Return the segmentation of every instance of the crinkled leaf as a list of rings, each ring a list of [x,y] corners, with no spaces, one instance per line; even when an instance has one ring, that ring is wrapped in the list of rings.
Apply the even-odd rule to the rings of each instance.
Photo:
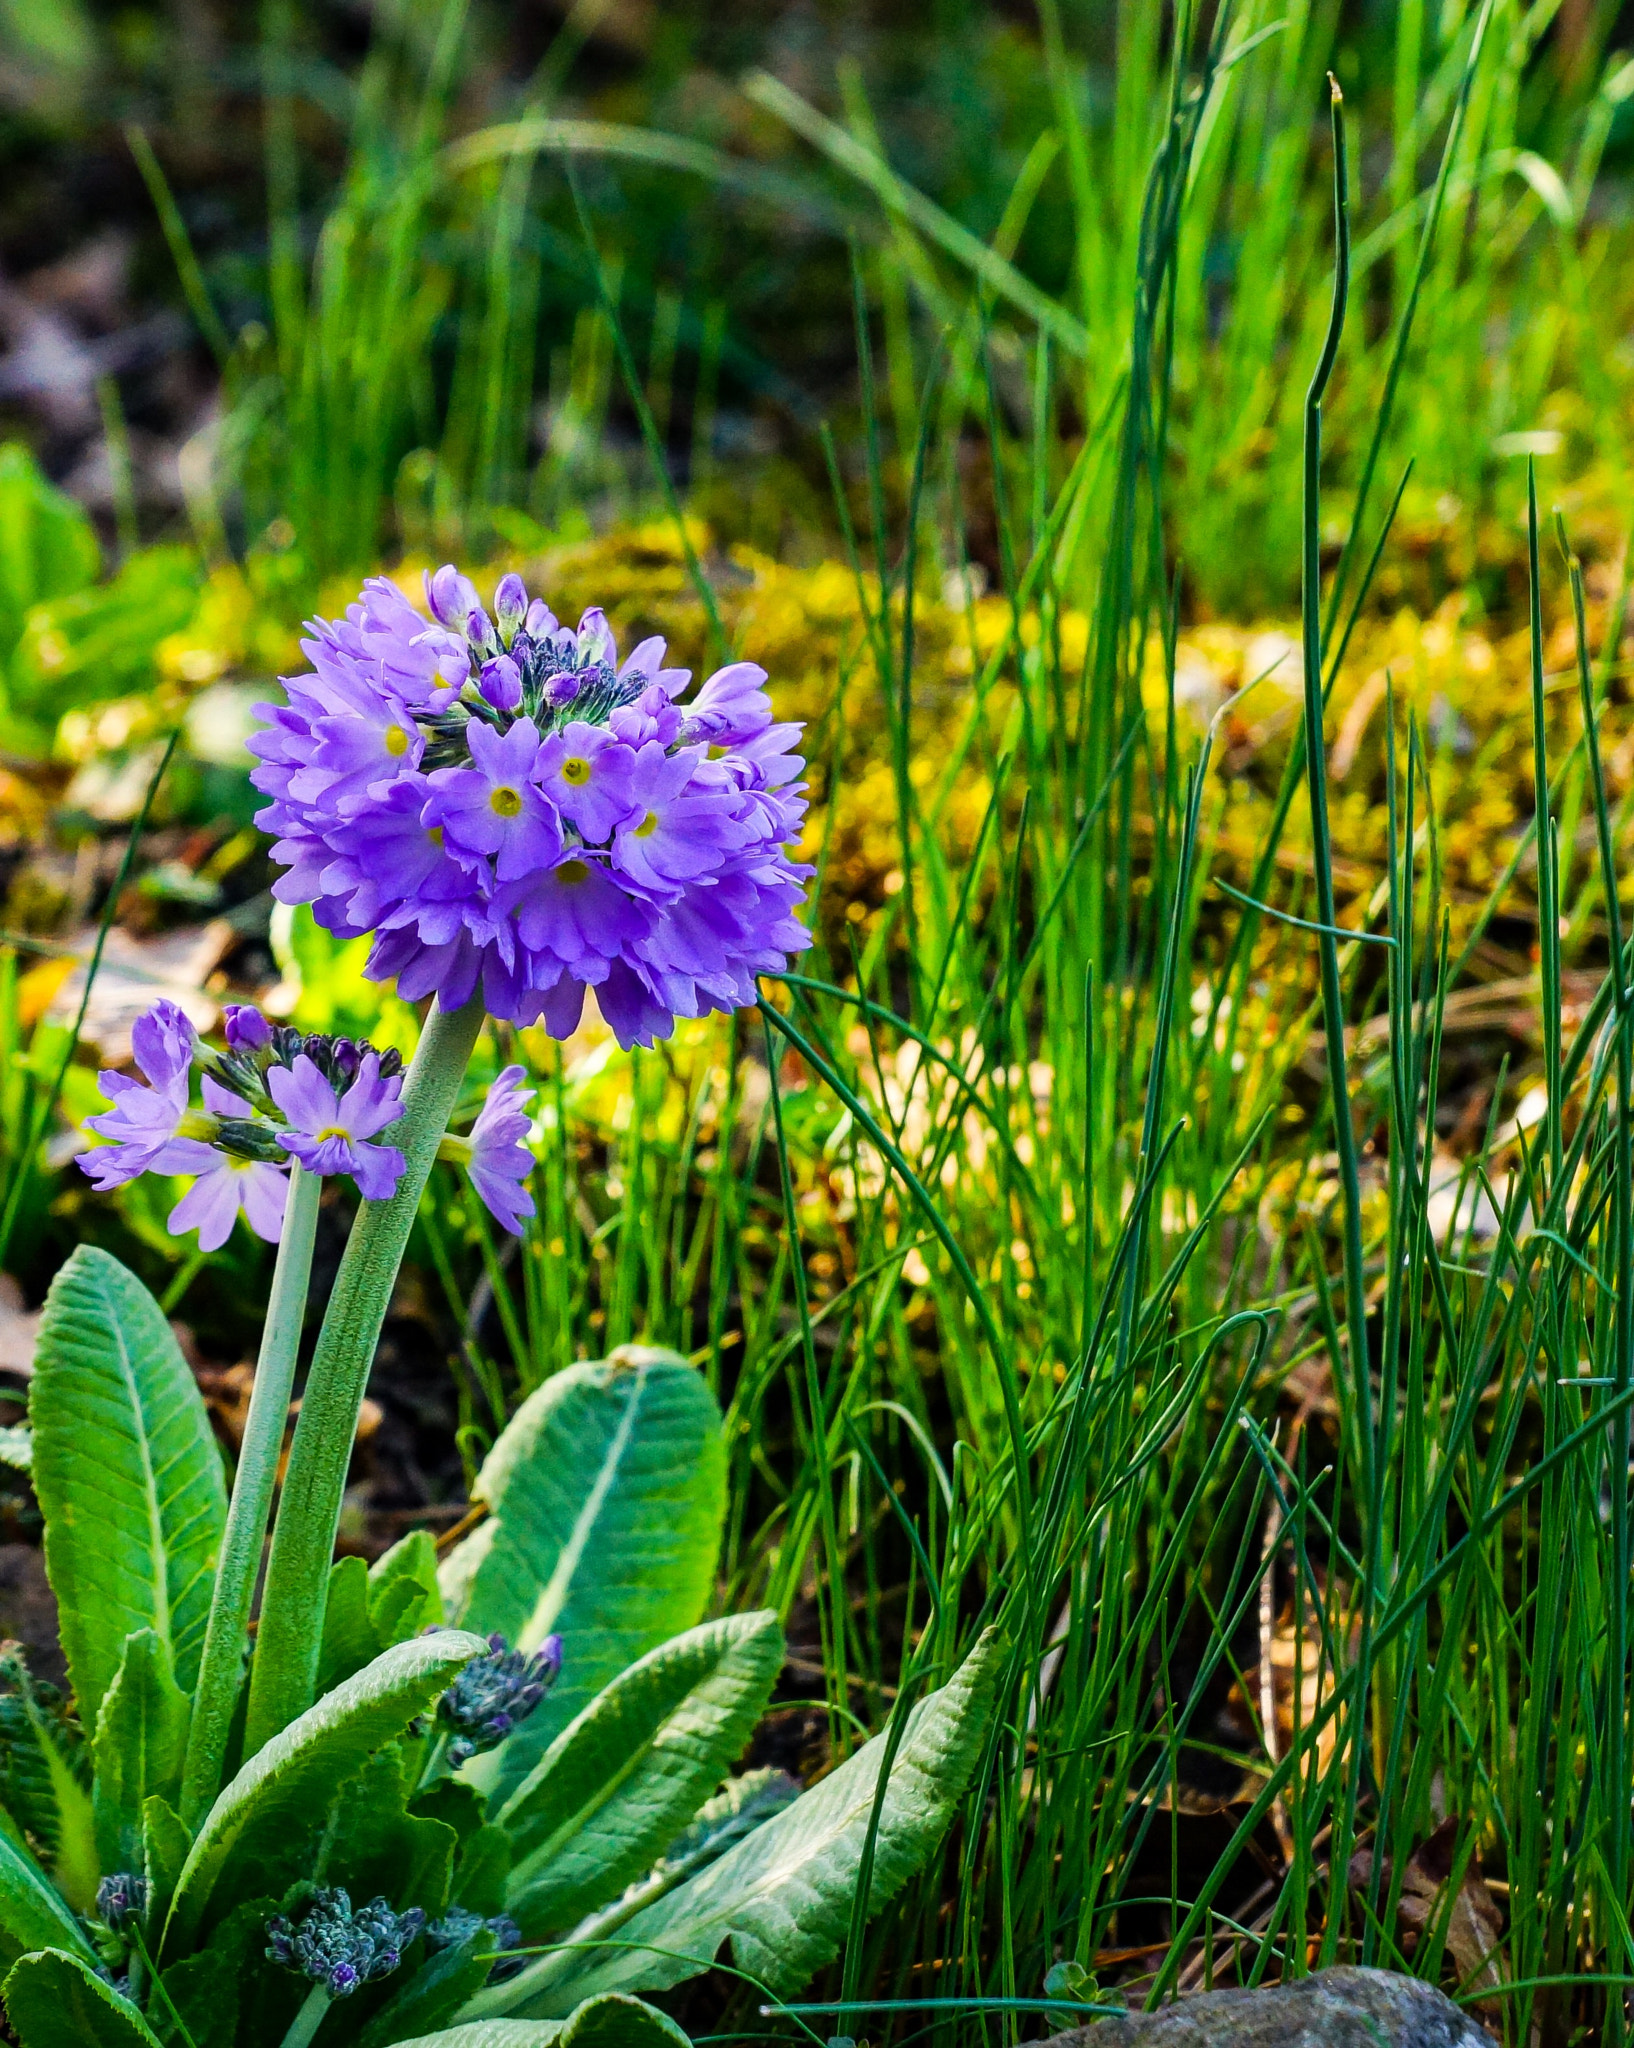
[[[77,1954],[49,1948],[21,1959],[5,1978],[3,1997],[10,2024],[25,2048],[104,2048],[158,2048],[157,2040],[138,2008],[119,1995]]]
[[[464,1625],[532,1651],[554,1630],[565,1638],[563,1670],[551,1694],[501,1748],[465,1767],[471,1781],[502,1796],[515,1788],[566,1725],[615,1676],[656,1645],[700,1620],[709,1595],[724,1512],[724,1462],[718,1408],[698,1373],[673,1352],[630,1346],[606,1361],[575,1365],[555,1375],[524,1402],[486,1460],[474,1492],[491,1506],[492,1517],[444,1561],[441,1585],[450,1610]]]
[[[215,1929],[206,1947],[163,1970],[163,1986],[194,2048],[277,2048],[307,1991],[304,1983],[266,1958],[266,1922],[280,1906],[275,1898],[263,1897],[244,1902]],[[169,2016],[163,1999],[149,1998],[150,2021],[166,2048],[185,2048],[182,2035]]]
[[[104,1250],[81,1245],[55,1277],[44,1309],[30,1394],[34,1484],[46,1524],[45,1551],[48,1574],[59,1605],[62,1638],[82,1720],[93,1728],[131,1632],[150,1627],[168,1648],[177,1683],[190,1693],[196,1678],[226,1510],[222,1464],[201,1396],[158,1304],[135,1276]]]
[[[333,1803],[311,1873],[316,1883],[344,1886],[356,1902],[384,1895],[398,1911],[420,1906],[430,1920],[439,1917],[447,1904],[452,1866],[460,1840],[454,1828],[437,1819],[411,1816],[405,1809],[412,1790],[402,1749],[395,1742],[375,1754],[348,1783],[344,1795]],[[416,1755],[413,1776],[418,1777],[419,1760]]]
[[[170,1800],[179,1785],[188,1732],[189,1703],[173,1678],[168,1650],[154,1630],[144,1628],[129,1636],[116,1678],[104,1697],[92,1746],[95,1769],[94,1809],[96,1842],[103,1872],[138,1871],[143,1863],[143,1805],[151,1795]]]
[[[35,1949],[62,1948],[89,1957],[91,1953],[79,1926],[67,1904],[36,1863],[4,1834],[0,1834],[0,1962],[8,1962]]]
[[[175,1956],[194,1944],[200,1931],[220,1918],[248,1892],[279,1888],[267,1881],[269,1872],[292,1868],[322,1826],[331,1799],[376,1750],[398,1737],[413,1718],[427,1710],[485,1643],[471,1634],[451,1629],[395,1646],[317,1703],[264,1746],[222,1791],[206,1818],[184,1868],[164,1931],[165,1954]]]
[[[509,1983],[483,1992],[466,2010],[471,2017],[510,2012],[548,2018],[588,1995],[616,1989],[663,1989],[702,1972],[728,1942],[738,1968],[776,1994],[794,1990],[834,1957],[845,1937],[888,1738],[881,1734],[796,1802],[706,1869],[619,1927],[616,1948],[598,1957],[544,1957]],[[989,1630],[949,1683],[913,1708],[894,1762],[880,1812],[870,1894],[875,1910],[887,1902],[917,1870],[945,1832],[981,1751],[1005,1649],[995,1632]]]
[[[372,2017],[359,2036],[357,2048],[387,2048],[425,2030],[439,2027],[455,2016],[463,2004],[485,1984],[496,1950],[492,1933],[484,1927],[458,1945],[431,1954]]]
[[[776,1614],[763,1611],[704,1623],[651,1651],[606,1687],[561,1735],[496,1816],[512,1837],[515,1855],[506,1905],[530,1939],[574,1924],[652,1866],[718,1785],[747,1742],[770,1696],[783,1660],[783,1635]]]
[[[588,2000],[563,2021],[523,2021],[491,2020],[464,2025],[402,2044],[402,2048],[690,2048],[690,2039],[672,2019],[636,1998],[615,1992]]]
[[[0,1702],[6,1709],[7,1776],[27,1818],[22,1822],[57,1888],[76,1910],[87,1911],[93,1899],[101,1868],[97,1854],[83,1738],[77,1726],[65,1717],[54,1688],[35,1682],[20,1658],[7,1658],[6,1672],[18,1689]]]

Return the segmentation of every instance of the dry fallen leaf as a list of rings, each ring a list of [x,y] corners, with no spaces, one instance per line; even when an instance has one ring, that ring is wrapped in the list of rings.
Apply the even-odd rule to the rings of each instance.
[[[95,1047],[104,1065],[119,1066],[131,1057],[131,1028],[141,1014],[162,997],[175,1001],[201,1032],[215,1027],[219,1013],[216,1001],[203,987],[236,938],[228,922],[217,918],[203,925],[185,927],[150,938],[136,938],[116,925],[109,930],[85,1018],[81,1042]],[[80,960],[52,992],[44,1014],[51,1023],[73,1025],[85,987],[85,966],[95,945],[95,931],[83,930],[68,940]]]

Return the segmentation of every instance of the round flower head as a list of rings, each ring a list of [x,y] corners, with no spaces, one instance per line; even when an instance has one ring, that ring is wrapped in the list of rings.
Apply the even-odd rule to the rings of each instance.
[[[280,900],[310,903],[317,921],[341,937],[375,934],[368,970],[412,1001],[433,992],[450,1009],[480,990],[491,1013],[564,1036],[576,1026],[587,987],[622,1043],[651,1043],[684,1017],[754,1003],[758,975],[778,972],[810,939],[796,915],[810,870],[789,858],[806,814],[797,726],[773,726],[764,670],[743,661],[718,671],[684,704],[689,671],[664,666],[664,642],[645,640],[621,663],[607,618],[593,607],[570,629],[510,573],[485,609],[471,580],[449,565],[426,578],[427,622],[389,581],[371,581],[342,621],[314,623],[303,646],[313,671],[286,680],[287,703],[264,707],[253,782],[270,799],[257,821],[276,836]]]

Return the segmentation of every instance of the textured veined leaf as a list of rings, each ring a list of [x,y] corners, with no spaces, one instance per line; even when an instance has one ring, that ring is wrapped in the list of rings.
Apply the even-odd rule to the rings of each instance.
[[[724,1512],[724,1463],[718,1407],[698,1374],[673,1352],[629,1346],[607,1361],[580,1364],[555,1375],[525,1401],[489,1455],[473,1491],[492,1508],[492,1518],[443,1562],[442,1588],[451,1616],[480,1633],[501,1632],[515,1645],[534,1650],[554,1631],[565,1639],[562,1674],[544,1702],[501,1748],[465,1767],[471,1781],[504,1797],[524,1778],[562,1729],[608,1682],[650,1649],[700,1620],[710,1591]]]
[[[131,1632],[150,1627],[168,1648],[177,1683],[188,1693],[195,1684],[227,1505],[221,1461],[200,1394],[159,1306],[140,1281],[108,1253],[81,1245],[55,1277],[44,1310],[30,1391],[34,1483],[45,1521],[45,1563],[60,1609],[62,1638],[83,1722],[92,1729]]]
[[[401,2048],[691,2048],[690,2039],[673,2020],[635,1997],[614,1993],[588,2000],[564,2021],[487,2021],[464,2025],[401,2044]]]
[[[776,1995],[795,1990],[836,1955],[846,1933],[887,1742],[879,1735],[822,1782],[712,1865],[618,1928],[618,1947],[598,1957],[545,1956],[507,1984],[486,1989],[465,2009],[468,2019],[510,2013],[544,2018],[568,2011],[577,2001],[609,1990],[665,1989],[707,1969],[727,1942],[737,1966]],[[942,1837],[981,1752],[1004,1654],[1002,1641],[990,1630],[948,1684],[914,1707],[895,1758],[879,1815],[869,1902],[876,1910],[900,1890]]]
[[[61,1948],[89,1957],[91,1953],[81,1929],[66,1903],[30,1856],[16,1846],[7,1835],[0,1833],[0,1961],[9,1962],[34,1949]]]
[[[304,1851],[322,1827],[331,1798],[378,1749],[401,1734],[410,1720],[430,1708],[467,1662],[486,1648],[484,1640],[455,1629],[394,1646],[307,1711],[258,1751],[223,1790],[209,1812],[183,1868],[165,1927],[162,1954],[172,1958],[194,1945],[201,1930],[224,1916],[239,1899],[266,1888],[279,1893],[296,1873]],[[285,1873],[281,1882],[269,1883],[268,1871]]]
[[[158,2040],[136,2007],[117,1993],[79,1955],[48,1948],[18,1961],[5,1980],[3,1994],[8,2018],[24,2048],[133,2048],[159,2048]]]
[[[515,1854],[506,1904],[528,1939],[572,1925],[647,1871],[693,1817],[743,1750],[768,1700],[783,1660],[783,1634],[775,1613],[760,1612],[705,1623],[654,1649],[605,1688],[561,1735],[496,1816],[512,1837]]]
[[[101,1868],[97,1854],[88,1771],[84,1771],[84,1743],[79,1728],[63,1715],[55,1689],[34,1680],[14,1648],[0,1660],[0,1671],[17,1689],[2,1699],[6,1795],[18,1801],[11,1815],[46,1865],[57,1889],[76,1911],[88,1911],[93,1902]]]
[[[93,1741],[95,1769],[94,1813],[96,1843],[103,1872],[140,1870],[143,1856],[143,1807],[148,1797],[172,1798],[179,1785],[188,1730],[189,1704],[172,1676],[167,1648],[153,1630],[140,1630],[128,1638],[119,1670],[103,1701]]]

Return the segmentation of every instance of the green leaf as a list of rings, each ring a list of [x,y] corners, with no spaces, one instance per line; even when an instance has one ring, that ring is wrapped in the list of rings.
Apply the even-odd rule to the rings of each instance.
[[[399,1745],[391,1744],[376,1753],[347,1784],[345,1796],[333,1803],[311,1874],[318,1884],[344,1886],[356,1901],[384,1895],[399,1911],[418,1905],[431,1920],[440,1916],[448,1901],[450,1878],[459,1839],[455,1828],[438,1819],[412,1816],[404,1808],[413,1789],[408,1763]],[[419,1757],[415,1755],[411,1777],[418,1778]]]
[[[441,1584],[451,1615],[484,1634],[498,1631],[522,1649],[535,1650],[553,1630],[569,1645],[558,1682],[542,1704],[500,1749],[465,1766],[470,1781],[503,1797],[522,1780],[565,1726],[619,1673],[659,1643],[699,1621],[709,1597],[724,1511],[724,1461],[718,1408],[698,1373],[673,1352],[629,1345],[609,1360],[570,1366],[526,1399],[490,1453],[473,1491],[492,1508],[492,1517],[444,1561]]]
[[[150,1627],[169,1651],[176,1682],[188,1693],[195,1683],[225,1516],[222,1464],[201,1396],[159,1306],[135,1276],[105,1251],[80,1245],[52,1283],[43,1316],[30,1391],[35,1487],[46,1523],[45,1552],[48,1574],[59,1604],[62,1637],[82,1721],[93,1728],[130,1633]]]
[[[27,611],[40,602],[91,586],[100,571],[100,551],[91,522],[75,501],[49,483],[24,443],[13,441],[0,445],[0,671],[18,640]]]
[[[605,1994],[584,2003],[565,2021],[527,2021],[489,2020],[465,2025],[400,2044],[402,2048],[690,2048],[690,2039],[672,2019],[638,1999],[622,1994]]]
[[[92,1953],[79,1926],[65,1902],[32,1858],[17,1848],[7,1835],[0,1834],[0,1961],[9,1962],[28,1951],[61,1947],[89,1957]]]
[[[432,1954],[373,2016],[360,2034],[356,2048],[388,2048],[421,2030],[438,2027],[455,2015],[464,2003],[485,1984],[496,1951],[493,1933],[482,1927],[465,1942]]]
[[[174,1956],[195,1945],[200,1932],[224,1916],[244,1895],[280,1887],[266,1882],[267,1872],[295,1867],[322,1826],[332,1796],[379,1750],[436,1700],[473,1656],[487,1648],[482,1638],[451,1629],[393,1647],[290,1724],[253,1756],[217,1798],[187,1859],[165,1927],[163,1953]]]
[[[887,1739],[881,1734],[814,1788],[706,1869],[618,1928],[619,1948],[602,1956],[544,1957],[508,1983],[486,1990],[465,2009],[472,2018],[511,2011],[548,2018],[587,1995],[617,1989],[664,1989],[708,1968],[726,1942],[738,1967],[776,1995],[796,1989],[836,1955],[846,1934]],[[990,1629],[948,1684],[913,1708],[886,1787],[875,1846],[870,1902],[875,1909],[889,1901],[923,1862],[945,1831],[981,1752],[1005,1649]]]
[[[428,1531],[416,1530],[404,1537],[369,1568],[369,1614],[382,1647],[422,1632],[425,1628],[443,1623],[446,1618],[439,1582],[436,1544]]]
[[[160,2048],[156,2038],[136,2006],[117,1994],[79,1955],[49,1948],[21,1959],[5,1979],[3,1994],[7,2015],[24,2048]]]
[[[142,1863],[149,1885],[149,1926],[161,1926],[192,1847],[193,1837],[177,1812],[161,1796],[153,1795],[144,1802]]]
[[[14,1683],[17,1691],[0,1702],[5,1709],[3,1741],[8,1789],[15,1797],[56,1884],[70,1904],[81,1912],[90,1909],[100,1873],[83,1739],[77,1725],[65,1718],[55,1688],[35,1681],[15,1648],[0,1659],[0,1671]]]
[[[162,1986],[194,2048],[247,2048],[256,2039],[279,2042],[306,1993],[305,1984],[266,1959],[266,1921],[280,1908],[278,1899],[264,1897],[242,1903],[213,1933],[207,1947],[163,1970]],[[151,1996],[147,2000],[150,2022],[167,2048],[184,2048],[183,2034],[169,2015],[164,1998]]]
[[[353,1556],[337,1560],[329,1574],[317,1679],[317,1692],[320,1697],[374,1660],[381,1648],[369,1617],[368,1567],[363,1559]]]
[[[129,1636],[116,1678],[104,1697],[93,1743],[95,1836],[102,1872],[140,1870],[143,1850],[143,1806],[149,1795],[170,1799],[179,1786],[188,1730],[189,1702],[174,1681],[167,1648],[152,1629],[142,1629]]]
[[[709,1797],[746,1744],[770,1696],[783,1660],[783,1635],[777,1616],[769,1611],[725,1618],[698,1626],[650,1652],[612,1682],[561,1735],[496,1817],[511,1835],[515,1854],[506,1905],[530,1939],[572,1924],[619,1893],[653,1864]]]

